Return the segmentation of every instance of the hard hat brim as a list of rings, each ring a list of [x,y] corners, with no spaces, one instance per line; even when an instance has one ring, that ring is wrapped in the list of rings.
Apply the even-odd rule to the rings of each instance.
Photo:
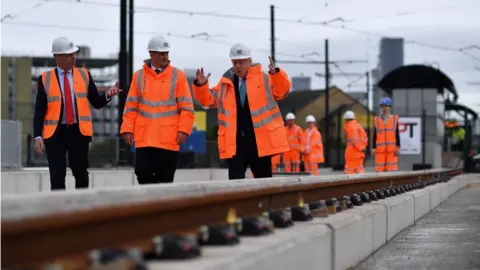
[[[247,55],[249,56],[230,56],[231,61],[232,60],[236,60],[247,59],[251,58],[251,55]]]
[[[149,52],[169,52],[170,50],[170,48],[167,48],[163,49],[148,49]]]
[[[73,47],[68,49],[68,50],[60,52],[51,52],[54,54],[69,54],[79,51],[79,48],[77,46],[73,46]]]

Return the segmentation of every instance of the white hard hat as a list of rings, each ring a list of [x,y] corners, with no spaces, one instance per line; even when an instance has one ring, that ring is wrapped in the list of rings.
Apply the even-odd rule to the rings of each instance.
[[[54,39],[52,43],[52,53],[55,54],[70,54],[78,51],[80,49],[76,46],[75,46],[73,42],[66,37],[59,37],[55,39]]]
[[[294,114],[290,112],[290,114],[289,112],[286,116],[286,120],[295,120],[295,115]]]
[[[316,122],[315,117],[312,115],[308,115],[306,118],[306,123],[310,123],[314,122],[312,123]]]
[[[351,120],[355,119],[355,115],[353,111],[346,111],[343,117],[343,118],[347,120]]]
[[[169,52],[170,48],[170,46],[168,42],[164,37],[160,36],[154,36],[149,40],[147,49],[148,51],[163,52]]]
[[[232,46],[230,50],[230,59],[234,60],[241,59],[247,59],[251,57],[251,52],[249,48],[243,44],[237,43]]]

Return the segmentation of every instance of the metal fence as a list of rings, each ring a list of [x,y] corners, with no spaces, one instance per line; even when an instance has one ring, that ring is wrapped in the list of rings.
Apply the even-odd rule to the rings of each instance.
[[[22,124],[20,121],[6,120],[1,120],[1,163],[2,169],[22,169]]]

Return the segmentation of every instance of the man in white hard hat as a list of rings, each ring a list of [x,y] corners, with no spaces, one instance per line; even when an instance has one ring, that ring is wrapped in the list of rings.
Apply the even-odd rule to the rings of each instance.
[[[249,165],[255,178],[272,177],[271,157],[289,150],[283,119],[276,101],[285,98],[289,93],[291,84],[285,71],[275,66],[271,57],[269,59],[268,74],[263,72],[260,64],[252,64],[251,53],[249,48],[243,44],[237,43],[230,48],[230,58],[233,66],[225,72],[217,85],[210,90],[208,80],[210,74],[205,75],[202,67],[198,70],[193,86],[194,96],[201,105],[218,108],[218,146],[221,159],[226,159],[229,167],[229,179],[244,179],[246,170]]]
[[[134,144],[136,154],[135,171],[139,184],[166,183],[173,182],[176,170],[180,145],[184,144],[191,133],[194,123],[194,106],[186,77],[183,71],[171,65],[169,58],[170,44],[163,36],[154,36],[149,40],[147,48],[151,59],[145,60],[142,69],[136,71],[133,76],[125,106],[120,133],[128,145]]]
[[[300,160],[301,162],[300,156],[302,151],[302,147],[304,144],[304,136],[301,127],[295,124],[295,118],[296,118],[294,114],[290,112],[286,115],[286,119],[287,125],[286,124],[287,136],[290,150],[283,154],[283,160],[285,172],[300,172]]]
[[[88,167],[88,150],[93,132],[91,115],[89,103],[96,109],[102,108],[116,95],[121,91],[116,84],[105,93],[99,93],[90,73],[84,68],[75,68],[76,58],[76,53],[79,49],[72,41],[65,37],[60,37],[53,40],[52,51],[56,63],[56,67],[39,75],[34,118],[35,149],[39,155],[43,155],[46,147],[50,176],[51,190],[65,190],[66,164],[66,155],[68,151],[68,159],[75,181],[75,188],[88,188],[89,184]]]
[[[306,146],[302,147],[304,155],[303,154],[303,159],[305,171],[310,173],[314,175],[319,175],[318,164],[324,162],[324,153],[323,148],[322,137],[320,132],[316,126],[316,118],[312,115],[308,115],[306,118],[307,128],[304,132],[304,142]]]
[[[368,139],[365,131],[361,125],[355,120],[355,116],[354,112],[349,110],[345,112],[344,117],[343,117],[345,121],[344,130],[346,138],[345,163],[344,172],[346,174],[356,174],[365,172],[364,166],[365,150],[368,143]]]

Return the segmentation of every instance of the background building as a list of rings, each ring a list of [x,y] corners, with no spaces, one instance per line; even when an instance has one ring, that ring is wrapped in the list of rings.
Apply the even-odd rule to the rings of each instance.
[[[404,65],[404,38],[382,38],[380,41],[380,48],[379,57],[378,61],[377,66],[372,72],[373,83],[373,111],[378,113],[379,107],[379,103],[382,97],[386,96],[386,92],[375,86],[381,79],[384,76],[394,69],[400,67]]]

